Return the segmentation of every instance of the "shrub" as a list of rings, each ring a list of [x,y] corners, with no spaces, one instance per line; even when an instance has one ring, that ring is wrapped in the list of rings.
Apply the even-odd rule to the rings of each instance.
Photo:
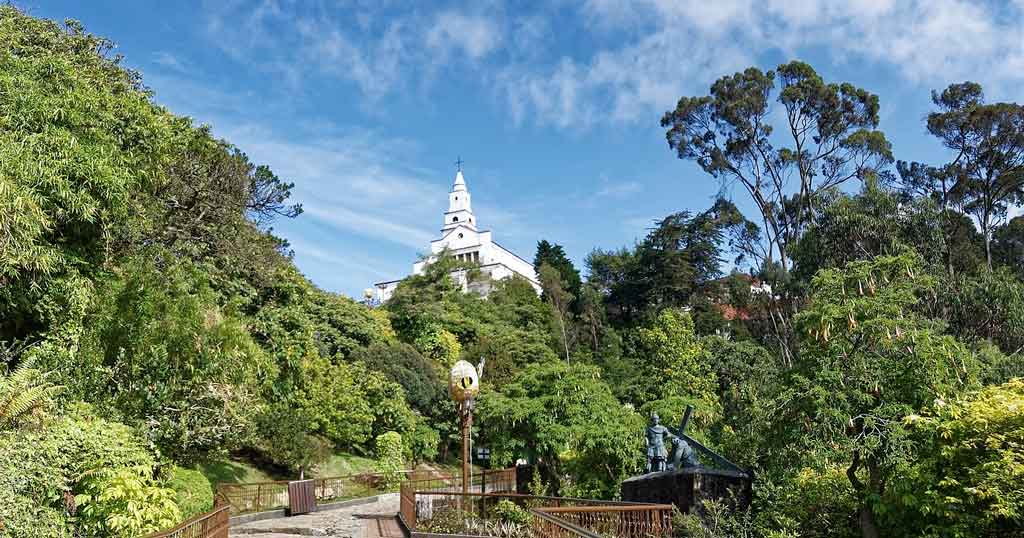
[[[175,499],[184,519],[201,513],[209,511],[213,508],[214,503],[213,488],[209,480],[200,472],[176,466],[170,470],[170,476],[164,485],[175,492]]]
[[[262,455],[276,464],[293,471],[302,471],[326,460],[331,450],[331,445],[325,438],[307,432],[312,420],[304,407],[292,407],[284,402],[277,402],[265,409],[256,419],[259,436],[256,447]]]
[[[80,517],[80,527],[86,536],[115,536],[136,537],[172,527],[182,521],[182,514],[176,503],[174,490],[158,486],[149,475],[151,469],[145,465],[114,470],[104,469],[89,473],[82,482],[83,492],[74,497]]]
[[[376,452],[377,458],[376,471],[382,475],[383,482],[382,486],[388,490],[396,489],[402,480],[403,455],[404,451],[401,435],[394,431],[381,434],[376,439]]]
[[[508,499],[502,499],[496,503],[493,509],[493,513],[496,518],[503,522],[525,525],[531,521],[531,514],[525,509]]]
[[[421,420],[417,422],[416,427],[409,439],[406,448],[408,454],[414,462],[434,460],[438,454],[438,446],[440,443],[440,434],[434,429]]]

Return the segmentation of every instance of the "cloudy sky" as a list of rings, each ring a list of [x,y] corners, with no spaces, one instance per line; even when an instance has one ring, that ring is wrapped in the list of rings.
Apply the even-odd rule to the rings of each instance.
[[[323,288],[358,296],[371,282],[402,277],[438,233],[456,158],[461,155],[479,223],[494,231],[495,239],[531,260],[537,239],[560,242],[578,263],[592,249],[624,246],[643,236],[654,219],[678,210],[707,208],[720,187],[694,165],[677,160],[667,147],[658,119],[682,95],[705,94],[714,79],[752,65],[767,69],[794,58],[810,62],[829,81],[850,81],[881,96],[882,126],[900,159],[941,163],[947,153],[925,133],[922,119],[930,109],[929,92],[955,81],[974,80],[983,83],[989,100],[1024,101],[1024,0],[1007,3],[953,0],[751,0],[613,0],[521,2],[280,1],[14,1],[34,16],[83,20],[88,30],[113,38],[128,65],[141,71],[160,104],[205,124],[296,185],[295,196],[307,210],[296,220],[276,223],[275,230],[292,242],[298,267]],[[747,208],[742,192],[724,190]]]

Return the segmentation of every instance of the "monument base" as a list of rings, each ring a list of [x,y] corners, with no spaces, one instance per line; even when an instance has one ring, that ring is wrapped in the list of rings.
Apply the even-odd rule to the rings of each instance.
[[[673,504],[684,513],[701,513],[701,503],[705,500],[715,500],[723,502],[734,508],[743,509],[749,506],[751,498],[751,478],[749,474],[742,471],[724,470],[701,467],[686,467],[650,473],[629,478],[621,483],[621,496],[623,501],[665,504]]]

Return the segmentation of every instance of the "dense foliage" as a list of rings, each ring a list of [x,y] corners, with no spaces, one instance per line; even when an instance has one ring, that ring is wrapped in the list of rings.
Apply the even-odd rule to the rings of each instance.
[[[743,511],[715,502],[678,521],[684,535],[711,536],[1007,536],[1024,530],[1022,427],[1024,416],[1024,217],[1006,218],[1024,195],[1021,105],[985,102],[981,86],[967,81],[934,93],[925,128],[951,151],[948,163],[900,162],[879,126],[880,98],[850,83],[825,81],[807,64],[793,61],[768,72],[753,68],[717,80],[707,96],[685,96],[662,119],[670,148],[681,158],[696,161],[713,180],[742,183],[758,211],[746,216],[732,200],[717,200],[705,211],[680,211],[660,219],[636,245],[591,251],[581,272],[558,243],[541,239],[534,257],[537,283],[518,278],[489,282],[474,265],[443,254],[400,284],[389,302],[375,309],[317,288],[293,266],[286,241],[270,233],[273,219],[299,217],[302,208],[288,201],[293,185],[204,127],[159,107],[139,76],[110,54],[111,44],[72,21],[63,26],[0,8],[0,535],[17,537],[140,536],[211,507],[211,483],[191,468],[231,454],[287,475],[316,474],[335,451],[372,455],[392,482],[411,461],[454,459],[460,442],[454,406],[446,396],[446,371],[456,360],[485,361],[473,443],[491,448],[494,464],[537,463],[534,492],[615,498],[621,480],[643,468],[642,427],[653,411],[674,427],[687,404],[697,407],[688,433],[755,473],[753,506]],[[523,530],[523,515],[505,506],[503,528]],[[433,524],[465,530],[471,520],[456,514]]]

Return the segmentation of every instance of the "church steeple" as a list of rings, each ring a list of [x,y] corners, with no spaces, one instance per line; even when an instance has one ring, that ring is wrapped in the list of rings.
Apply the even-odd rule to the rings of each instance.
[[[461,225],[466,226],[475,231],[476,229],[476,219],[472,211],[471,204],[471,197],[466,184],[461,168],[461,159],[457,162],[458,168],[452,188],[449,194],[449,206],[448,210],[444,215],[442,231],[445,232]]]

